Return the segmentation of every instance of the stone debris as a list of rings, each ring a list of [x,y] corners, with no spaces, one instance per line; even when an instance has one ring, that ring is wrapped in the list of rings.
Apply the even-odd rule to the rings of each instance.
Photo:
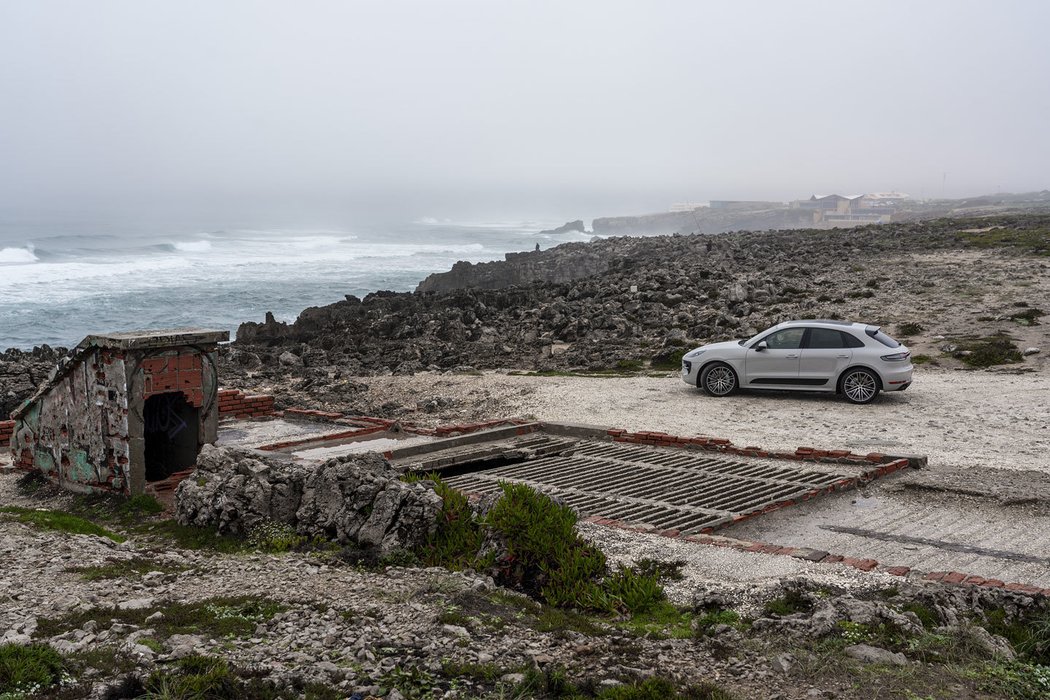
[[[176,492],[176,518],[183,525],[214,526],[221,533],[244,534],[269,523],[281,523],[292,527],[298,534],[376,548],[381,554],[421,545],[435,529],[442,504],[441,499],[426,482],[406,483],[400,480],[401,473],[376,454],[348,455],[327,460],[320,465],[299,464],[241,449],[207,446],[201,452],[196,471],[181,483]]]

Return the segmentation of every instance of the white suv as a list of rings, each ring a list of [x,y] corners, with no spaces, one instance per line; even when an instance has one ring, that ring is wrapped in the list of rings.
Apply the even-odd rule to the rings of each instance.
[[[874,400],[880,391],[903,391],[911,385],[913,371],[908,348],[882,332],[877,326],[833,320],[800,320],[781,323],[746,340],[709,344],[693,350],[683,356],[681,377],[686,383],[697,386],[712,396],[726,396],[741,388],[840,393],[851,403],[866,404]]]

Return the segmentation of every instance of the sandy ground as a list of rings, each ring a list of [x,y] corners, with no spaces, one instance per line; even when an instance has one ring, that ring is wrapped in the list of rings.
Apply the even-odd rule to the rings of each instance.
[[[412,405],[424,398],[438,396],[455,399],[454,409],[442,414],[408,414],[406,420],[461,421],[468,412],[473,418],[514,416],[689,435],[702,434],[730,439],[739,446],[755,445],[771,449],[792,449],[802,446],[830,449],[846,448],[859,452],[914,453],[928,455],[931,468],[990,467],[1013,470],[1039,470],[1050,474],[1050,372],[1008,372],[919,369],[913,386],[903,393],[882,394],[874,404],[856,407],[834,396],[787,393],[742,393],[723,399],[710,398],[682,382],[677,376],[621,378],[542,377],[487,373],[482,376],[422,374],[411,377],[370,377],[368,391]]]

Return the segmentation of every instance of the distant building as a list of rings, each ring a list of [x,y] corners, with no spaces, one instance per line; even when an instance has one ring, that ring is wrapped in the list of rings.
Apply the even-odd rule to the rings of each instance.
[[[898,192],[865,193],[860,202],[860,208],[876,208],[895,207],[910,199],[910,195]]]
[[[778,202],[754,200],[713,200],[709,202],[710,209],[737,209],[750,210],[773,209],[783,208],[786,205],[782,202]]]
[[[869,195],[841,195],[835,194],[819,195],[815,194],[808,200],[800,200],[794,203],[800,209],[813,211],[813,225],[818,228],[845,227],[874,223],[889,223],[893,211],[891,205],[873,204],[871,202],[881,202],[881,199],[868,200]]]

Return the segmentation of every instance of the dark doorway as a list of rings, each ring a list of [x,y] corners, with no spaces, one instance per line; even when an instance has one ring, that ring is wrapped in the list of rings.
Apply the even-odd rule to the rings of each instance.
[[[163,480],[172,474],[189,468],[196,462],[199,446],[198,434],[199,428],[198,409],[188,403],[182,393],[165,393],[152,396],[146,400],[144,408],[145,456],[146,481]]]

